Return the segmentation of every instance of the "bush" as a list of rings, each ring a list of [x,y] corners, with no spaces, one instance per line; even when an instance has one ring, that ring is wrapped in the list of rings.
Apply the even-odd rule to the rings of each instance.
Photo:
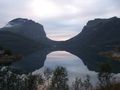
[[[53,73],[52,80],[51,81],[50,90],[69,90],[68,83],[67,85],[68,77],[67,72],[65,68],[61,67],[57,67]]]
[[[38,84],[42,84],[43,83],[43,79],[41,75],[37,75],[27,74],[21,74],[23,75],[16,74],[12,72],[11,72],[9,67],[2,67],[0,70],[0,90],[37,90],[37,88]]]

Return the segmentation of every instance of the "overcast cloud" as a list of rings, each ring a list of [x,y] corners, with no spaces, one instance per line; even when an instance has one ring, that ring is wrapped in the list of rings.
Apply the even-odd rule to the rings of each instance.
[[[63,40],[68,39],[76,35],[81,31],[83,27],[87,22],[89,20],[96,18],[107,18],[111,17],[116,16],[120,17],[120,9],[119,11],[120,5],[120,0],[0,0],[0,27],[4,26],[7,22],[15,18],[19,18],[18,17],[31,19],[44,25],[44,27],[48,37],[55,40]]]

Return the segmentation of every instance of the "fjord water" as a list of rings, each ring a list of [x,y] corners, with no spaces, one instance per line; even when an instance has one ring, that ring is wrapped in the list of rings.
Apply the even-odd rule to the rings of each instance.
[[[38,51],[29,55],[29,56],[24,57],[22,60],[12,63],[11,67],[13,67],[19,69],[28,73],[30,72],[34,74],[38,74],[43,73],[44,69],[48,68],[52,70],[54,70],[57,66],[61,66],[65,68],[67,69],[65,70],[67,70],[70,83],[71,83],[76,79],[74,78],[79,77],[83,80],[86,79],[87,74],[88,75],[90,76],[90,80],[95,86],[95,84],[98,80],[97,79],[97,71],[95,71],[96,67],[94,70],[90,70],[86,64],[84,63],[85,61],[79,57],[74,54],[68,53],[70,52],[62,51],[51,51],[47,49],[43,49],[43,50]],[[118,76],[120,76],[119,73]]]
[[[29,56],[24,57],[23,59],[17,62],[12,63],[11,67],[14,67],[23,71],[28,72],[26,73],[33,72],[35,74],[37,74],[38,72],[38,74],[46,68],[49,68],[53,70],[58,66],[60,66],[65,67],[68,72],[68,76],[72,79],[71,80],[76,78],[77,77],[86,78],[86,75],[88,75],[95,80],[96,74],[96,72],[94,71],[90,71],[87,67],[80,58],[68,52],[64,51],[52,51],[52,52],[46,49],[42,50],[41,50],[29,55]]]
[[[55,51],[53,52],[52,52],[49,54],[47,56],[43,67],[33,72],[34,74],[38,73],[38,74],[43,70],[46,68],[48,68],[52,70],[54,70],[56,67],[61,66],[65,68],[66,68],[66,69],[68,73],[69,78],[71,82],[77,77],[79,77],[83,79],[85,79],[87,75],[89,75],[91,79],[91,81],[95,82],[96,80],[96,72],[92,71],[91,72],[83,62],[81,59],[74,55],[69,53],[70,52],[62,51]]]

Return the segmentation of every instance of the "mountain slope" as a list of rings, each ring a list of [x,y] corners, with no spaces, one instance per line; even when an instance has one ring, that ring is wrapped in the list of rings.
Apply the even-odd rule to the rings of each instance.
[[[8,23],[5,27],[2,28],[2,30],[7,31],[9,31],[13,33],[19,34],[32,39],[38,41],[45,39],[46,39],[46,35],[44,29],[42,25],[35,22],[31,20],[19,18],[18,18],[16,19],[15,19],[9,22]]]
[[[82,32],[78,34],[78,35],[63,43],[63,47],[65,47],[65,50],[72,53],[73,54],[77,55],[78,57],[82,59],[84,63],[89,67],[87,68],[91,70],[98,71],[99,69],[99,65],[102,63],[108,62],[111,63],[114,72],[119,72],[120,64],[120,62],[117,60],[115,60],[116,58],[118,59],[120,51],[120,18],[114,17],[107,19],[97,19],[89,21],[88,21],[87,25],[83,28]],[[116,55],[114,60],[113,57],[112,57],[115,54]]]
[[[0,30],[0,46],[2,46],[6,48],[8,48],[15,52],[27,55],[33,53],[35,51],[42,49],[46,47],[50,47],[52,42],[54,41],[52,41],[46,37],[46,34],[42,25],[31,20],[21,18],[17,18],[17,19],[12,20],[6,25],[2,28]]]
[[[74,43],[70,45],[73,46],[71,45],[80,47],[84,46],[82,47],[93,45],[101,45],[118,41],[120,41],[120,18],[114,17],[113,17],[109,19],[97,19],[89,21],[88,22],[87,24],[83,29],[81,33],[71,39],[66,42],[70,43]]]
[[[16,34],[12,33],[8,31],[0,31],[0,46],[4,47],[5,48],[9,48],[10,49],[15,53],[26,55],[27,55],[34,52],[35,51],[37,51],[39,49],[44,47],[45,46],[41,43],[39,43],[26,37]]]

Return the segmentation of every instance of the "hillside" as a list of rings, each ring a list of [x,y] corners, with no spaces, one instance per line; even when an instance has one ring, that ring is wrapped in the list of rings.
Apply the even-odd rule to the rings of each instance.
[[[100,63],[109,62],[112,64],[114,70],[112,71],[116,71],[118,72],[120,71],[116,68],[120,68],[119,56],[120,48],[120,18],[114,17],[107,19],[97,19],[88,21],[88,22],[84,27],[81,33],[80,33],[76,36],[65,42],[64,41],[63,47],[66,47],[67,45],[66,51],[68,51],[76,55],[81,58],[86,65],[87,65],[90,70],[96,70],[98,71],[97,67],[98,67]],[[112,56],[115,54],[115,57]],[[107,52],[107,56],[106,54]],[[119,60],[116,60],[117,59]]]
[[[28,55],[32,53],[37,51],[46,47],[50,47],[52,41],[46,37],[46,34],[42,25],[35,22],[31,20],[19,18],[12,20],[2,28],[0,30],[0,46],[5,47],[3,48],[7,48],[11,50],[15,53],[19,53],[24,55]]]

